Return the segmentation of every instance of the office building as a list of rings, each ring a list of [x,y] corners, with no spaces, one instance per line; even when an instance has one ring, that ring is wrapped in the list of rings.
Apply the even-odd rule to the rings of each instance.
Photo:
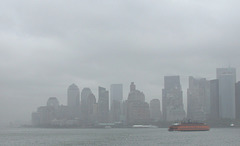
[[[217,79],[213,79],[215,80],[210,80],[210,104],[211,106],[210,115],[209,119],[214,120],[218,120],[219,118],[219,83]]]
[[[166,121],[180,121],[184,119],[185,117],[185,112],[183,106],[183,98],[181,86],[180,81],[180,77],[178,76],[165,76],[164,79],[164,89],[162,89],[162,104],[163,120]]]
[[[42,106],[38,107],[37,111],[32,113],[32,125],[38,127],[46,127],[51,126],[51,125],[53,121],[53,120],[57,118],[57,115],[59,107],[59,103],[56,97],[50,97],[47,102],[46,106]]]
[[[235,92],[236,74],[236,69],[234,68],[230,68],[230,67],[228,68],[217,68],[216,71],[217,78],[219,81],[219,112],[220,118],[225,119],[235,119],[236,115],[235,109],[236,111],[235,104]]]
[[[127,124],[133,124],[131,125],[138,124],[143,124],[150,121],[150,114],[149,105],[146,101],[145,103],[145,97],[144,93],[139,91],[140,90],[136,90],[136,87],[133,81],[130,86],[130,90],[127,101],[126,102],[127,109],[126,118]]]
[[[160,102],[160,100],[158,99],[152,99],[150,102],[150,119],[155,122],[160,121],[161,117]]]
[[[59,106],[59,102],[57,98],[55,97],[50,97],[47,102],[47,106],[51,106],[52,107],[56,110],[58,110]]]
[[[78,86],[77,86],[74,84],[73,84],[69,86],[67,92],[67,104],[70,108],[79,107],[80,103],[80,92]]]
[[[81,115],[80,110],[80,92],[78,86],[77,86],[74,84],[73,84],[69,86],[67,92],[67,105],[69,110],[71,114],[69,115],[71,118],[72,119],[77,119],[75,118],[79,119],[81,117],[80,113]]]
[[[198,79],[190,76],[189,79],[189,87],[187,91],[187,118],[193,120],[199,121],[203,121],[207,120],[210,114],[210,82],[208,81],[204,78],[200,78]]]
[[[110,88],[110,94],[111,104],[110,108],[111,114],[111,121],[113,122],[117,122],[121,121],[122,112],[122,108],[123,92],[123,85],[121,84],[112,84]]]
[[[108,123],[109,121],[109,91],[106,90],[106,88],[100,87],[98,89],[98,97],[99,95],[98,102],[98,122],[101,123]]]
[[[92,110],[91,107],[92,109],[92,105],[94,101],[91,101],[90,97],[96,98],[95,97],[92,93],[91,89],[89,88],[83,88],[82,92],[81,93],[81,115],[80,120],[81,118],[81,123],[82,125],[87,126],[89,124],[90,120],[90,110]],[[95,102],[96,104],[96,100],[95,98]]]
[[[236,105],[235,103],[236,109],[236,119],[240,119],[240,81],[238,81],[235,86],[235,91],[236,95],[235,93],[236,97],[236,101],[235,99]]]

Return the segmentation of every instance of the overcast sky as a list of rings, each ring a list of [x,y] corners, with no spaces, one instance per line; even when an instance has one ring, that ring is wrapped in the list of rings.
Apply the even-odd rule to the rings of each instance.
[[[240,16],[239,1],[235,0],[156,0],[133,0],[129,1],[111,0],[102,1],[96,0],[20,0],[2,0],[0,7],[0,124],[15,121],[30,121],[32,112],[40,106],[45,105],[48,98],[53,96],[58,98],[60,103],[66,105],[67,87],[74,82],[79,88],[90,87],[96,96],[98,85],[109,89],[111,83],[122,83],[124,87],[124,99],[127,98],[130,83],[134,81],[138,89],[143,91],[148,102],[155,97],[161,99],[164,75],[180,75],[184,94],[184,102],[186,106],[186,90],[188,86],[188,76],[203,77],[210,79],[216,78],[216,68],[231,66],[237,68],[237,79],[239,79],[240,61]]]

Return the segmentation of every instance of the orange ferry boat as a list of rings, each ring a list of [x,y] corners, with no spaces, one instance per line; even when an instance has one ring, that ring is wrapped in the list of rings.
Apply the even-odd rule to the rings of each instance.
[[[210,128],[207,124],[203,123],[191,122],[186,122],[188,123],[182,122],[184,123],[176,123],[169,127],[168,131],[209,131],[210,129]]]

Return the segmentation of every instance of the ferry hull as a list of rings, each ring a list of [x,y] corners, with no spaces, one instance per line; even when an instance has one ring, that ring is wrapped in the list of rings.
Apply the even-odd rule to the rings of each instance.
[[[185,125],[176,125],[170,126],[168,130],[171,131],[209,131],[210,129],[210,127],[206,125],[196,125],[190,124],[192,125],[183,124]]]

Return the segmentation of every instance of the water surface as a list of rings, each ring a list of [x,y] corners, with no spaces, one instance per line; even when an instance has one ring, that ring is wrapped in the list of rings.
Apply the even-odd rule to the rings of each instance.
[[[222,128],[216,129],[212,128],[210,131],[188,132],[168,132],[166,128],[148,129],[88,129],[53,129],[23,128],[17,128],[13,129],[0,129],[0,146],[25,146],[29,145],[38,146],[74,146],[78,145],[89,146],[145,146],[172,145],[190,145],[188,146],[197,145],[213,145],[220,146],[229,145],[236,146],[240,145],[240,129],[226,128]]]

